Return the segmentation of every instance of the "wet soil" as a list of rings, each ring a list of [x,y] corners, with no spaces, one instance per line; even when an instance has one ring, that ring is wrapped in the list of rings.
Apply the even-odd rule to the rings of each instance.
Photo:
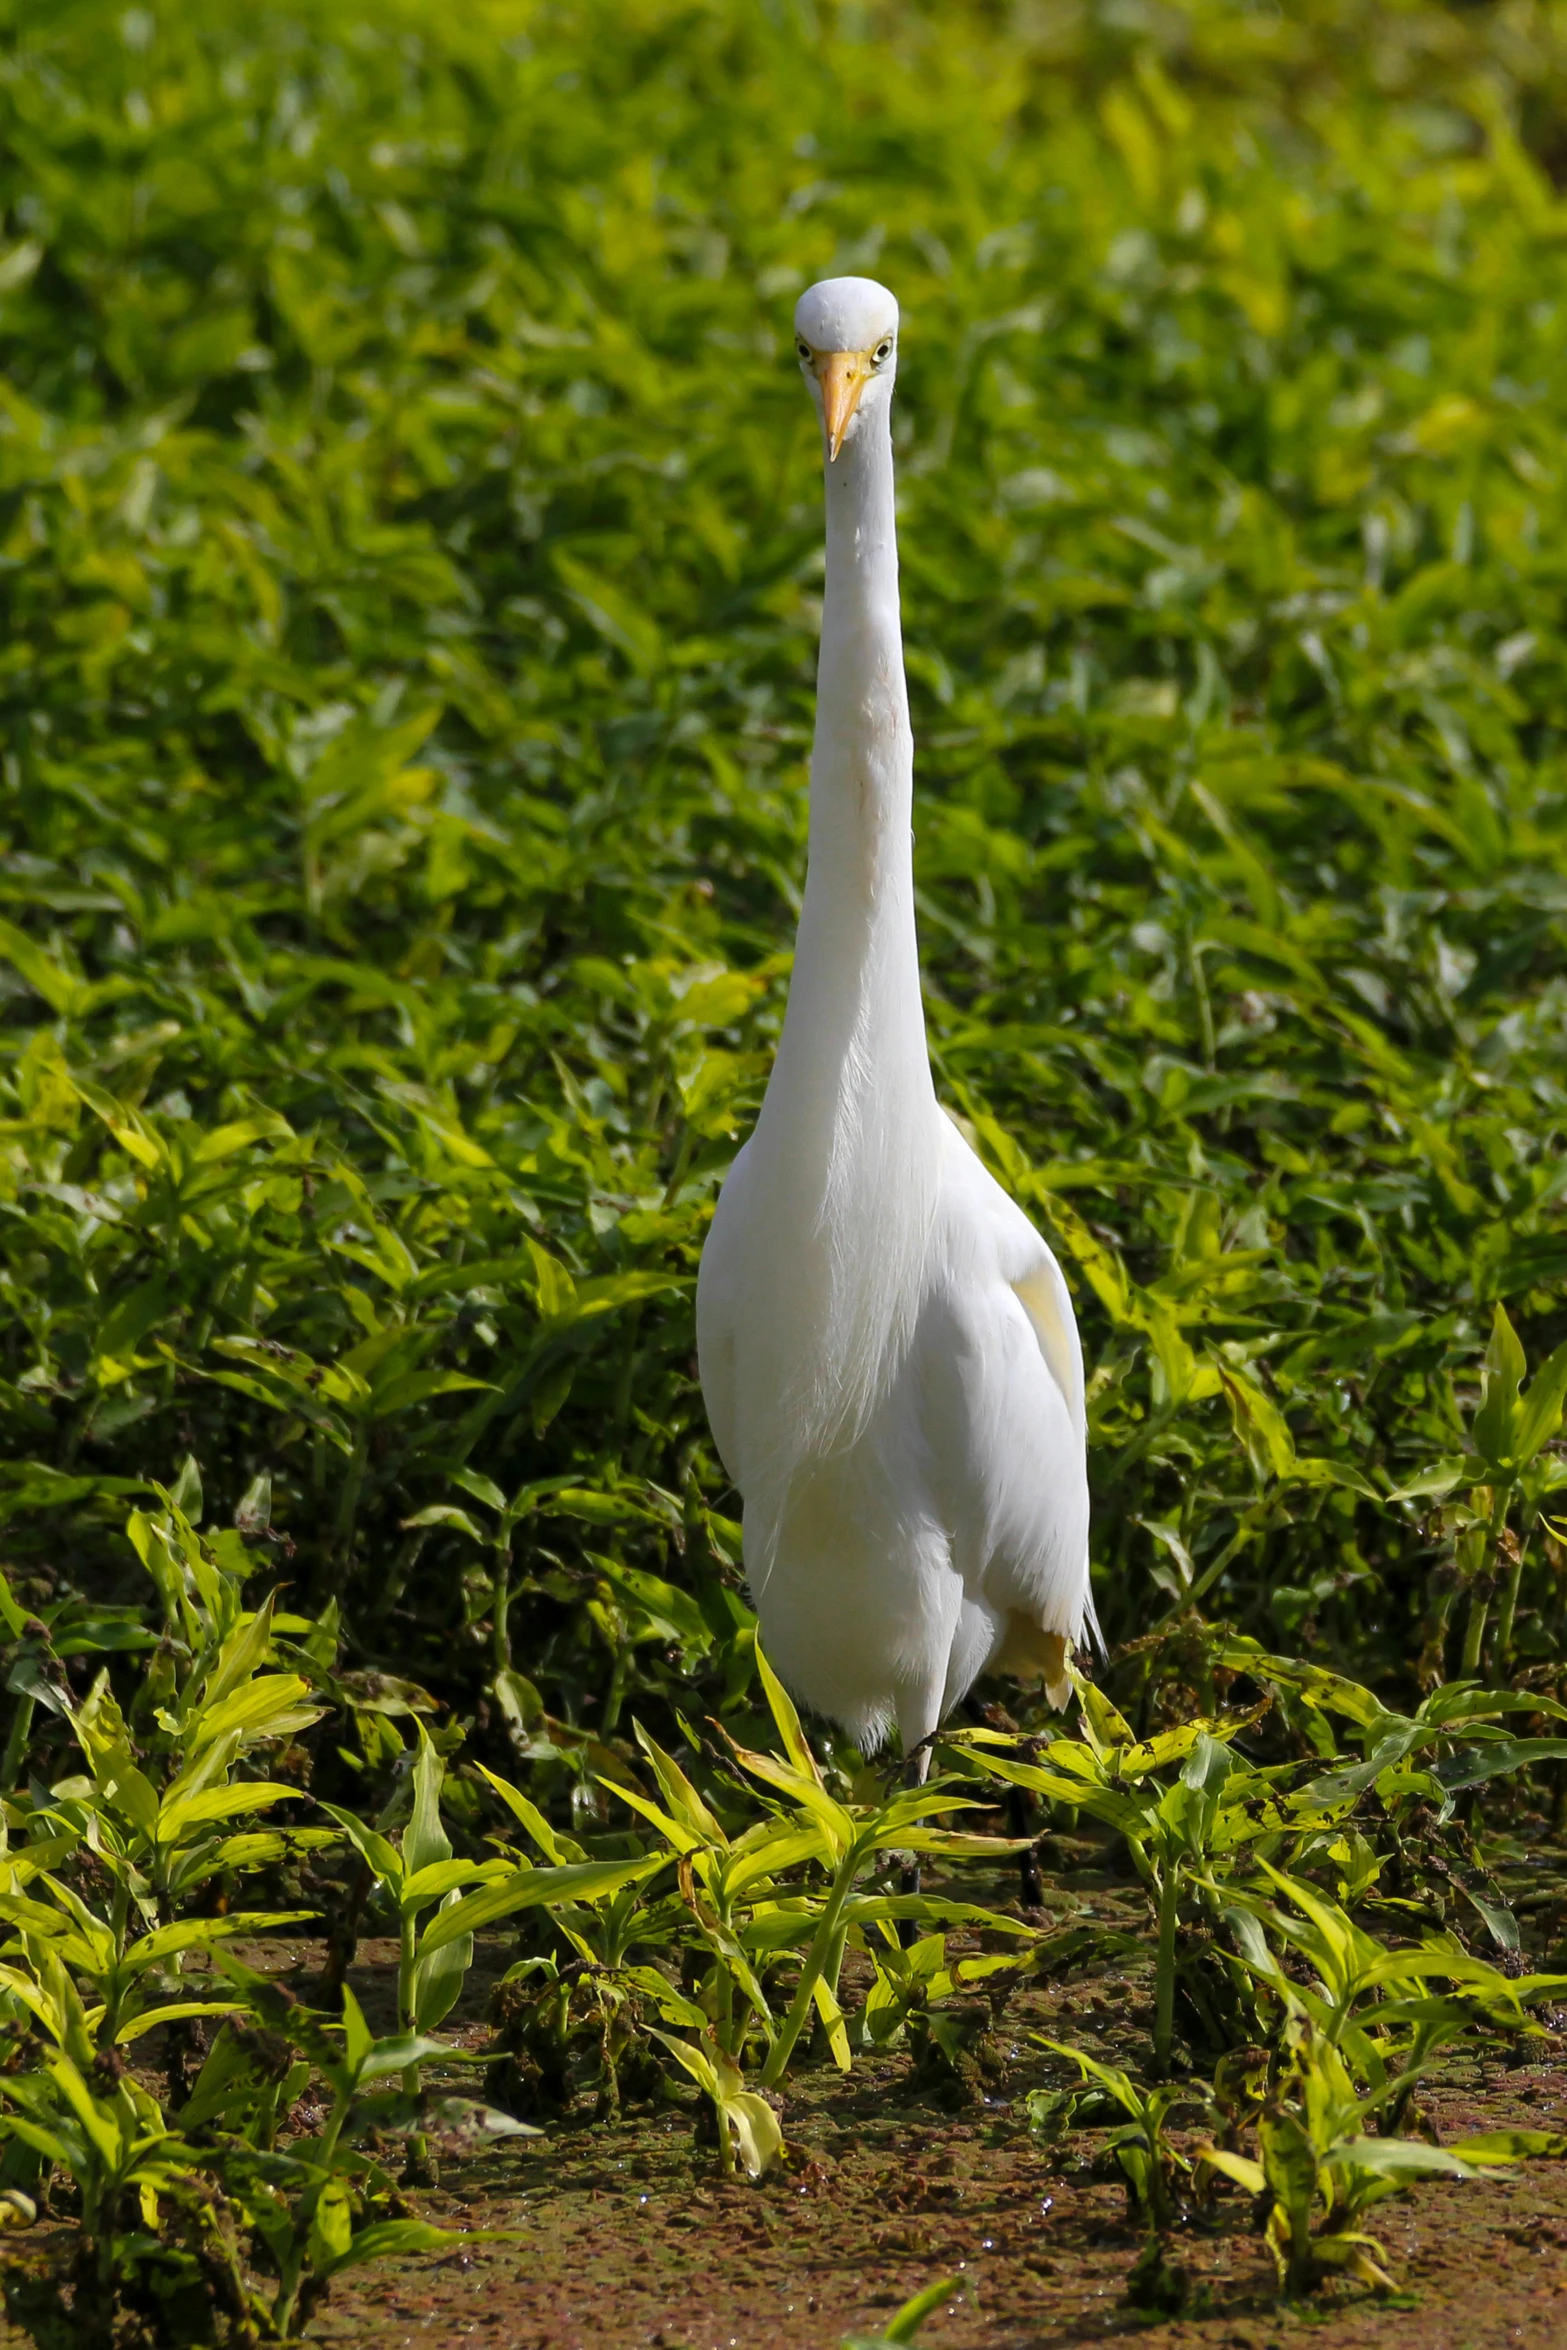
[[[848,2331],[876,2335],[903,2300],[942,2277],[962,2277],[966,2292],[920,2330],[926,2350],[1057,2350],[1136,2337],[1150,2350],[1273,2350],[1309,2339],[1327,2350],[1567,2349],[1567,2162],[1538,2161],[1483,2182],[1421,2182],[1371,2216],[1401,2288],[1391,2297],[1335,2286],[1303,2308],[1281,2308],[1247,2197],[1227,2190],[1171,2239],[1187,2300],[1178,2314],[1153,2320],[1127,2303],[1127,2279],[1143,2246],[1118,2184],[1092,2176],[1093,2131],[1046,2150],[1031,2142],[1021,2107],[1028,2088],[1071,2076],[1032,2036],[1061,2033],[1111,2061],[1135,2064],[1143,2049],[1149,1987],[1132,1964],[1064,1987],[1019,1993],[990,2040],[1001,2069],[953,2110],[954,2084],[921,2084],[906,2053],[860,2059],[846,2078],[823,2056],[794,2070],[783,2109],[789,2164],[758,2184],[724,2179],[693,2108],[667,2106],[602,2126],[570,2114],[536,2140],[507,2142],[443,2171],[441,2188],[411,2199],[422,2214],[456,2229],[508,2229],[511,2238],[416,2261],[382,2263],[339,2280],[308,2338],[346,2350],[405,2350],[470,2341],[500,2350],[834,2350]],[[1522,2064],[1455,2062],[1422,2096],[1426,2117],[1445,2140],[1501,2126],[1567,2129],[1567,2048],[1547,2040]],[[395,1949],[367,1943],[353,1977],[373,2021],[388,2028]],[[458,2040],[481,2046],[485,1993],[510,1953],[501,1941],[481,1952],[456,2022]],[[247,1954],[307,1981],[319,1953],[296,1944]],[[57,2249],[64,2230],[39,2228],[10,2251],[31,2263]],[[450,2087],[474,2092],[477,2071],[452,2067]],[[5,2350],[24,2338],[0,2326]]]
[[[1240,2197],[1176,2240],[1195,2314],[1151,2325],[1125,2304],[1125,2285],[1143,2239],[1126,2225],[1119,2187],[1064,2180],[1005,2111],[960,2120],[889,2093],[829,2095],[786,2120],[811,2157],[806,2172],[753,2186],[716,2180],[706,2149],[693,2160],[690,2125],[668,2121],[596,2133],[590,2146],[561,2138],[475,2168],[452,2198],[427,2198],[451,2224],[517,2226],[518,2242],[477,2248],[397,2278],[366,2274],[356,2293],[341,2292],[316,2329],[323,2340],[362,2350],[473,2338],[509,2350],[831,2350],[849,2330],[875,2334],[904,2299],[942,2276],[964,2276],[970,2294],[928,2321],[919,2338],[935,2350],[1055,2350],[1138,2335],[1150,2350],[1185,2345],[1264,2350],[1309,2333],[1325,2350],[1384,2343],[1428,2350],[1567,2344],[1567,2165],[1540,2163],[1495,2183],[1429,2183],[1379,2209],[1380,2233],[1405,2290],[1388,2303],[1359,2291],[1326,2296],[1309,2313],[1279,2310],[1271,2266]],[[1479,2092],[1453,2088],[1430,2103],[1445,2132],[1567,2114],[1554,2082],[1531,2078]]]

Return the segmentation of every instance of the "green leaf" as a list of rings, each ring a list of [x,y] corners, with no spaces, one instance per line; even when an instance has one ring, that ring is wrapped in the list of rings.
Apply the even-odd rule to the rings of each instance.
[[[1392,1490],[1387,1497],[1392,1502],[1429,1498],[1443,1498],[1461,1485],[1483,1481],[1483,1468],[1471,1456],[1450,1456],[1436,1462],[1409,1481]]]
[[[192,1164],[210,1165],[221,1161],[261,1140],[293,1140],[293,1131],[286,1119],[274,1112],[263,1112],[213,1129],[199,1139],[191,1154]]]
[[[1221,1359],[1214,1364],[1230,1406],[1236,1432],[1246,1449],[1259,1479],[1288,1477],[1295,1469],[1295,1445],[1286,1421],[1256,1381]]]
[[[324,1708],[311,1703],[309,1685],[297,1675],[259,1675],[237,1688],[210,1708],[204,1708],[192,1728],[195,1744],[204,1745],[237,1732],[246,1745],[290,1735],[320,1719]]]
[[[152,2030],[199,2016],[235,2014],[244,2011],[243,2001],[190,2001],[186,2000],[144,2010],[121,2026],[115,2035],[115,2045],[126,2046]],[[181,2128],[188,2127],[182,2117]]]
[[[1205,2142],[1196,2151],[1202,2162],[1229,2178],[1250,2194],[1261,2195],[1266,2191],[1268,2182],[1262,2163]]]
[[[475,1498],[503,1516],[507,1513],[508,1506],[502,1489],[491,1479],[479,1472],[467,1467],[460,1467],[452,1471],[453,1481]]]
[[[1473,2176],[1473,2166],[1453,2149],[1413,2141],[1390,2138],[1352,2138],[1340,2142],[1322,2156],[1325,2168],[1367,2170],[1386,2176],[1447,2175],[1463,2178]]]
[[[167,1797],[158,1808],[156,1832],[159,1843],[170,1844],[183,1838],[190,1828],[267,1808],[283,1798],[297,1798],[298,1788],[285,1782],[241,1782],[185,1796]]]
[[[1482,1400],[1470,1430],[1477,1451],[1495,1468],[1511,1468],[1518,1459],[1520,1422],[1518,1398],[1526,1367],[1524,1352],[1503,1306],[1499,1302],[1494,1308],[1492,1332],[1482,1370]]]
[[[471,1932],[440,1944],[432,1951],[422,1947],[413,1974],[413,2019],[420,2032],[429,2033],[445,2020],[460,1995],[464,1979],[473,1962],[474,1944]],[[462,1896],[454,1890],[444,1906],[453,1906]]]
[[[468,1513],[452,1504],[433,1504],[400,1522],[407,1529],[438,1525],[449,1526],[464,1534],[477,1543],[484,1544],[490,1539]]]
[[[525,2231],[509,2230],[449,2230],[421,2221],[393,2220],[374,2222],[356,2231],[348,2245],[323,2272],[329,2276],[376,2259],[439,2251],[486,2241],[516,2240]]]
[[[1452,1793],[1543,1761],[1567,1758],[1567,1739],[1521,1739],[1499,1738],[1481,1745],[1465,1748],[1430,1765],[1432,1775]]]
[[[771,1667],[758,1639],[755,1649],[757,1667],[768,1703],[787,1754],[795,1770],[805,1779],[820,1787],[822,1783],[819,1768],[805,1735],[795,1706]]]
[[[695,1656],[703,1655],[713,1646],[713,1633],[696,1601],[676,1586],[651,1573],[620,1564],[596,1552],[590,1554],[593,1565],[628,1606],[645,1617],[653,1634],[660,1639],[673,1641]]]
[[[1567,2133],[1524,2129],[1504,2129],[1471,2135],[1451,2143],[1446,2151],[1467,2163],[1507,2162],[1535,2158],[1567,2159]]]
[[[490,1881],[505,1870],[502,1862],[478,1863],[455,1860],[434,1861],[403,1879],[399,1890],[398,1907],[405,1916],[413,1914],[433,1900],[444,1898],[453,1889],[475,1881]]]
[[[15,925],[0,916],[0,952],[24,978],[30,987],[58,1013],[73,1014],[87,993],[82,983]]]
[[[449,2061],[466,2059],[468,2052],[449,2047],[420,2031],[408,2031],[377,2039],[357,2062],[355,2081],[362,2087],[392,2075],[405,2073],[434,2057],[441,2057]]]
[[[445,1777],[445,1767],[421,1721],[416,1720],[417,1750],[413,1767],[413,1804],[411,1817],[402,1839],[403,1866],[410,1876],[451,1858],[452,1847],[440,1818],[440,1796]]]
[[[665,1864],[664,1855],[627,1862],[589,1862],[559,1868],[519,1869],[506,1878],[468,1895],[437,1914],[425,1931],[421,1947],[427,1954],[527,1907],[603,1900],[630,1883],[641,1883]]]
[[[841,2350],[886,2350],[886,2345],[912,2343],[925,2319],[933,2314],[965,2289],[965,2279],[951,2278],[932,2285],[903,2304],[889,2322],[884,2332],[875,2336],[855,2334],[844,2338]]]
[[[531,1800],[509,1782],[481,1763],[476,1767],[545,1855],[546,1860],[556,1865],[585,1861],[587,1856],[583,1848],[572,1840],[558,1834]]]
[[[1521,1467],[1532,1461],[1548,1441],[1558,1432],[1567,1395],[1567,1341],[1552,1353],[1538,1372],[1521,1400],[1514,1437],[1517,1464]]]
[[[342,2264],[349,2253],[353,2235],[353,2205],[349,2186],[345,2180],[329,2178],[322,2187],[314,2205],[307,2246],[307,2257],[316,2272],[329,2275]]]
[[[377,1877],[400,1893],[405,1874],[403,1857],[390,1840],[367,1826],[354,1814],[341,1807],[322,1802],[320,1807],[343,1831]]]
[[[344,2029],[344,2048],[350,2077],[357,2083],[374,2046],[374,2041],[358,2001],[350,1988],[345,1984],[342,1997]]]
[[[953,2277],[932,2284],[905,2302],[889,2322],[886,2331],[886,2338],[891,2342],[904,2343],[913,2341],[924,2319],[947,2305],[965,2289],[965,2279]]]

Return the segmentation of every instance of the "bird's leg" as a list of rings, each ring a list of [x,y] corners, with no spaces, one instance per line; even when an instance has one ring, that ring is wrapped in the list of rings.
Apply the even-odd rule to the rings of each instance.
[[[930,1766],[932,1733],[918,1743],[907,1756],[902,1775],[902,1783],[905,1788],[917,1788],[925,1783]],[[899,1875],[899,1893],[906,1897],[918,1896],[921,1889],[921,1873],[917,1855],[907,1854]],[[910,1918],[899,1920],[899,1941],[904,1948],[910,1947],[918,1938],[918,1923]]]
[[[1043,1891],[1037,1845],[1032,1836],[1028,1790],[1014,1783],[1009,1789],[1006,1806],[1009,1832],[1014,1839],[1029,1838],[1027,1848],[1019,1855],[1021,1900],[1025,1908],[1037,1908],[1043,1905]]]

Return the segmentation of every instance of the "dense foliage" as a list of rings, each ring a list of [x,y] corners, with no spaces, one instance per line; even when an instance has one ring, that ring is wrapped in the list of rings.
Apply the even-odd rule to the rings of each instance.
[[[1512,125],[1563,70],[1551,10],[1065,11],[1036,18],[708,8],[120,10],[82,1],[6,11],[3,106],[5,1154],[5,1493],[13,1558],[101,1595],[124,1576],[115,1480],[167,1476],[193,1451],[222,1518],[268,1476],[271,1528],[311,1596],[342,1592],[361,1648],[450,1670],[452,1634],[496,1649],[490,1553],[430,1507],[470,1509],[459,1466],[527,1498],[509,1643],[552,1712],[618,1713],[615,1650],[629,1625],[653,1674],[670,1631],[634,1575],[678,1581],[685,1663],[733,1631],[736,1548],[691,1374],[690,1278],[714,1184],[755,1100],[779,1016],[800,873],[820,518],[811,420],[784,358],[793,288],[829,266],[876,267],[908,313],[899,409],[925,947],[943,1090],[1066,1246],[1095,1370],[1096,1587],[1112,1639],[1140,1630],[1193,1573],[1244,1623],[1395,1670],[1417,1644],[1436,1554],[1411,1518],[1327,1481],[1347,1471],[1384,1489],[1449,1451],[1495,1298],[1554,1339],[1561,1111],[1562,211]],[[1526,1646],[1556,1593],[1537,1551],[1524,1580]]]
[[[1430,2044],[1299,1998],[1272,1950],[1302,1950],[1327,1868],[1340,1941],[1390,1853],[1416,1865],[1454,1797],[1530,1761],[1555,1761],[1564,1555],[1549,1515],[1567,1360],[1567,211],[1557,196],[1567,12],[1530,0],[1501,7],[0,0],[0,1519],[11,1833],[34,1848],[0,1897],[49,2064],[5,2126],[62,2129],[64,2064],[132,2166],[98,2194],[172,2196],[233,2297],[235,2326],[288,2331],[342,2261],[394,2246],[371,2157],[337,2145],[366,2064],[396,2071],[416,2171],[430,2120],[418,2074],[479,1922],[556,1899],[512,2004],[514,2104],[592,2023],[603,2099],[651,2035],[713,2102],[723,2152],[765,2165],[777,2081],[812,2016],[848,2060],[837,1986],[851,1923],[877,1987],[855,2024],[956,2063],[934,2008],[957,1981],[924,1909],[855,1885],[927,1815],[873,1797],[829,1738],[824,1778],[777,1689],[768,1761],[734,1502],[706,1437],[692,1354],[692,1281],[715,1186],[758,1101],[783,1005],[801,867],[820,560],[816,430],[788,358],[793,293],[833,269],[873,270],[905,309],[897,414],[907,637],[919,751],[917,876],[940,1087],[982,1151],[1049,1230],[1074,1283],[1090,1368],[1096,1601],[1113,1651],[1084,1738],[948,1755],[1120,1837],[1159,1937],[1155,2069],[1250,2034],[1275,2048],[1256,2159],[1243,2098],[1219,2152],[1272,2195],[1280,2272],[1296,2287],[1371,2241],[1346,2226],[1416,2154],[1370,2158],[1445,2032],[1521,2024],[1488,1961],[1419,1962]],[[274,2146],[287,2072],[248,2072],[220,2038],[210,2109],[243,2077],[250,2150],[193,2151],[179,2056],[166,2109],[103,2063],[134,2035],[137,1918],[176,2006],[194,1891],[350,1853],[330,1993],[367,1900],[405,1943],[399,2039],[287,2016],[227,1962],[235,2007],[291,2048],[336,2115],[325,2156]],[[1129,2193],[1165,2213],[1180,2157],[1123,2075]],[[536,1862],[453,1855],[441,1807],[521,1836]],[[705,1796],[648,1727],[692,1768],[717,1710],[743,1743]],[[1472,1849],[1463,1891],[1514,1957],[1519,1931]],[[274,2250],[258,2302],[223,2209]],[[621,1780],[655,1832],[639,1844],[595,1775]],[[700,2003],[650,1964],[679,1944]]]

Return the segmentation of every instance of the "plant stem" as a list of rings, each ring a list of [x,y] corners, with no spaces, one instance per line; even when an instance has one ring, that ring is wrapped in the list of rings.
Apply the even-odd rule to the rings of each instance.
[[[418,1923],[416,1914],[411,1910],[400,1918],[400,1951],[398,1993],[400,2022],[405,2031],[416,2031],[414,1982],[417,1962]],[[412,2183],[433,2183],[427,2136],[417,2129],[405,2139],[405,2168]],[[421,2089],[421,2067],[414,2064],[405,2068],[401,2076],[404,2095],[417,2099]]]
[[[1494,1661],[1499,1676],[1510,1669],[1513,1651],[1514,1627],[1525,1558],[1525,1545],[1520,1538],[1509,1569],[1496,1629],[1494,1652]]]
[[[16,1783],[31,1734],[36,1702],[33,1697],[24,1694],[18,1696],[10,1725],[3,1757],[0,1761],[0,1784],[9,1789]]]
[[[1154,1624],[1151,1631],[1158,1632],[1194,1606],[1208,1591],[1252,1538],[1264,1520],[1271,1517],[1277,1505],[1274,1495],[1265,1495],[1243,1513],[1230,1539],[1194,1580],[1190,1586]],[[1122,1462],[1130,1465],[1129,1458],[1136,1443],[1135,1437],[1112,1466],[1111,1475]],[[1154,1413],[1147,1424],[1150,1441],[1160,1414]],[[1169,1418],[1176,1416],[1172,1407],[1165,1415]]]
[[[320,2167],[326,2170],[330,2169],[340,2135],[353,2101],[353,2094],[340,2091],[334,2096],[334,2103],[321,2137],[319,2159]]]
[[[344,1474],[335,1521],[332,1547],[334,1554],[330,1562],[325,1588],[327,1596],[340,1596],[347,1583],[352,1563],[358,1505],[367,1467],[370,1427],[362,1421],[356,1428],[352,1451]]]
[[[1489,1601],[1483,1585],[1477,1583],[1470,1591],[1469,1612],[1459,1670],[1460,1680],[1478,1675],[1489,1609]]]
[[[1450,1578],[1435,1596],[1426,1620],[1417,1673],[1421,1688],[1436,1688],[1446,1679],[1446,1647],[1449,1625],[1457,1590],[1456,1572],[1450,1569]]]
[[[837,2000],[847,1939],[848,1923],[843,1921],[836,1929],[824,1971],[827,1981],[835,1999]]]
[[[615,1650],[609,1682],[605,1697],[599,1736],[607,1742],[616,1730],[625,1692],[626,1669],[631,1649],[623,1643]]]
[[[510,1539],[503,1545],[497,1545],[497,1561],[495,1570],[492,1615],[492,1650],[496,1672],[509,1670],[513,1664],[508,1621],[512,1594],[510,1576],[511,1564]]]
[[[1292,2296],[1302,2296],[1310,2291],[1314,2278],[1314,2262],[1311,2243],[1309,2203],[1295,2203],[1290,2210],[1290,2242],[1287,2289]]]
[[[840,1918],[864,1858],[862,1840],[856,1839],[840,1864],[802,1966],[799,1982],[791,2005],[771,2049],[762,2074],[763,2088],[775,2087],[783,2075],[812,2008],[814,1990],[836,1940]]]
[[[1153,2048],[1153,2070],[1156,2078],[1168,2078],[1173,2037],[1173,2007],[1175,1980],[1175,1952],[1180,1865],[1173,1857],[1165,1859],[1161,1873],[1159,1894],[1155,2013]]]
[[[1469,1616],[1460,1666],[1460,1677],[1479,1675],[1491,1595],[1495,1585],[1495,1562],[1501,1534],[1505,1528],[1509,1487],[1499,1481],[1491,1490],[1491,1505],[1482,1541],[1478,1576],[1471,1588]],[[1505,1617],[1506,1639],[1511,1642],[1512,1616],[1509,1610]],[[1516,1581],[1511,1581],[1512,1603],[1516,1606]],[[1521,1572],[1521,1551],[1513,1576]]]

